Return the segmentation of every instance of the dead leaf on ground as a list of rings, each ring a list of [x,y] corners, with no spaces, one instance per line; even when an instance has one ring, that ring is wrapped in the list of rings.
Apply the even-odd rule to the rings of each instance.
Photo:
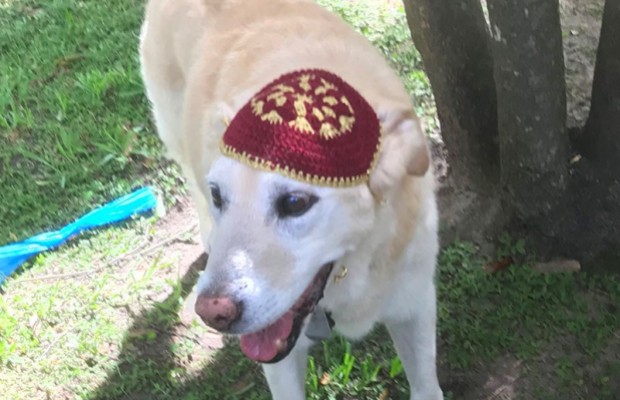
[[[504,257],[504,258],[486,265],[485,266],[484,268],[487,273],[496,273],[509,267],[514,264],[514,260],[510,257]]]

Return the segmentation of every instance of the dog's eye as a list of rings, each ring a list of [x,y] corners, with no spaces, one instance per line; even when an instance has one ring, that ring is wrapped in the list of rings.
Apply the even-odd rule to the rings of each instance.
[[[285,194],[279,197],[276,202],[276,208],[279,218],[292,217],[297,217],[302,215],[308,211],[318,200],[318,198],[309,194],[298,192],[294,192]]]
[[[219,187],[215,185],[210,186],[211,191],[211,195],[213,204],[218,210],[222,209],[223,205],[223,201]]]

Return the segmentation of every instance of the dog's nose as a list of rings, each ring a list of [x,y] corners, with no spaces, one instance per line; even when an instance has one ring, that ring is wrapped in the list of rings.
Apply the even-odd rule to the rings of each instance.
[[[227,331],[234,322],[240,318],[242,309],[241,304],[228,297],[212,297],[202,294],[197,297],[195,305],[195,311],[207,325],[219,331]]]

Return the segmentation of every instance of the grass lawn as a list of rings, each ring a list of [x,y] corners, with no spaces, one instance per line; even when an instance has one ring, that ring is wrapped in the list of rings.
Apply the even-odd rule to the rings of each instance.
[[[269,399],[259,367],[243,357],[233,339],[224,339],[197,322],[184,305],[201,262],[194,211],[188,201],[176,167],[162,158],[162,150],[151,122],[139,74],[136,50],[143,0],[0,0],[0,245],[67,223],[87,210],[145,183],[158,187],[169,211],[165,217],[147,217],[76,238],[72,243],[29,262],[0,288],[0,399]],[[447,399],[620,399],[620,277],[609,275],[569,274],[541,275],[528,268],[526,254],[520,242],[504,237],[499,239],[498,256],[512,255],[519,263],[491,276],[481,267],[487,263],[470,243],[455,243],[442,251],[439,262],[439,374]],[[380,328],[364,342],[351,344],[339,337],[315,347],[310,360],[307,386],[310,399],[408,399],[404,372],[385,333]],[[373,41],[395,65],[416,101],[418,113],[426,117],[432,130],[437,127],[434,105],[418,53],[413,48],[399,2],[387,0],[321,0]]]

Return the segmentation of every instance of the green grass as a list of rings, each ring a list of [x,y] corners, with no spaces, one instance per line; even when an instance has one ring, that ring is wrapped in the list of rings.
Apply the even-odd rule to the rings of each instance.
[[[150,122],[137,62],[137,35],[142,9],[142,1],[76,1],[60,0],[28,1],[10,0],[0,3],[0,142],[0,220],[12,222],[0,225],[0,244],[23,238],[42,228],[48,228],[69,221],[92,206],[169,173],[170,167],[161,161],[161,149]]]
[[[234,341],[216,353],[206,350],[204,341],[215,337],[202,325],[180,311],[196,274],[178,268],[196,248],[194,220],[173,208],[166,219],[145,218],[80,237],[57,251],[40,255],[5,283],[0,301],[0,399],[234,399],[267,400],[269,396],[259,367],[245,358]],[[144,183],[152,183],[167,195],[168,205],[183,204],[183,187],[175,166],[163,160],[162,151],[152,126],[139,75],[136,51],[143,1],[0,0],[0,222],[0,243],[6,243],[70,221],[84,211]],[[620,370],[620,280],[617,276],[580,274],[539,275],[522,263],[490,276],[481,267],[484,262],[471,244],[457,242],[443,251],[439,260],[439,368],[446,399],[480,399],[476,392],[507,363],[518,367],[517,392],[525,399],[617,399]],[[310,399],[409,399],[403,370],[383,329],[379,329],[363,342],[351,344],[339,337],[315,347],[309,362],[307,388]],[[321,0],[364,34],[385,53],[416,100],[416,109],[436,126],[435,110],[428,81],[421,69],[421,58],[411,43],[401,5],[393,0]],[[497,256],[526,260],[523,244],[502,237]]]

